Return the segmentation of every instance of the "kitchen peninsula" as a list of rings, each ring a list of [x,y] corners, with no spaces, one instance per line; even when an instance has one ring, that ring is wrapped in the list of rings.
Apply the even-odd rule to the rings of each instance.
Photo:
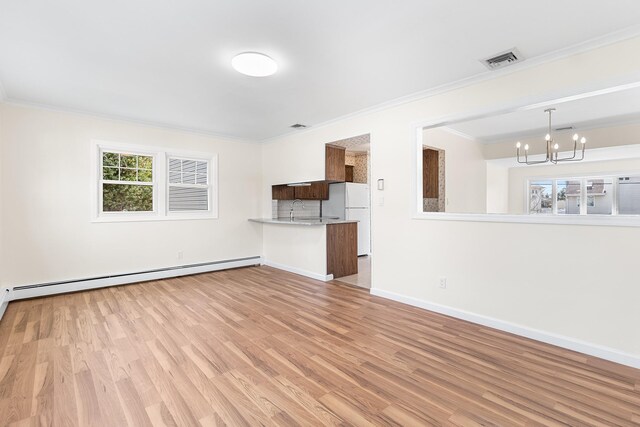
[[[263,250],[264,264],[324,281],[358,273],[357,248],[357,221],[328,218],[301,218],[292,219],[286,218],[268,218],[250,219],[250,221],[262,224],[263,228]]]

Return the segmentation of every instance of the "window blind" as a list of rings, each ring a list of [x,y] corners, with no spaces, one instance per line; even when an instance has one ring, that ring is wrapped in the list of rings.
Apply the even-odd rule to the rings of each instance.
[[[168,210],[172,212],[183,211],[205,211],[209,210],[209,166],[207,161],[186,159],[170,157],[168,162],[169,176]]]

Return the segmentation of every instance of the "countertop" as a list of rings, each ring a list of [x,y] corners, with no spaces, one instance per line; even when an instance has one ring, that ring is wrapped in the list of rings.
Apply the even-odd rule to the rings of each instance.
[[[249,221],[267,224],[295,225],[312,226],[321,226],[334,224],[353,223],[357,223],[357,220],[342,220],[335,217],[298,217],[291,220],[287,217],[283,218],[255,218],[249,219]]]

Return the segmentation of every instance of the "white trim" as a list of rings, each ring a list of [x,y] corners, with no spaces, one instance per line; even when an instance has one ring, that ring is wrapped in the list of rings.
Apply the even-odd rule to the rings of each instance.
[[[452,317],[514,334],[595,357],[632,367],[640,369],[640,356],[624,352],[611,348],[544,331],[463,310],[395,293],[380,289],[372,288],[369,292],[373,295],[392,300]]]
[[[423,134],[426,129],[439,128],[455,123],[489,117],[546,106],[554,105],[558,103],[600,95],[640,87],[640,80],[603,88],[593,88],[589,91],[566,94],[551,100],[547,97],[531,99],[529,103],[525,103],[521,100],[508,103],[504,107],[483,109],[476,113],[464,113],[438,117],[427,120],[417,121],[409,125],[415,133],[411,141],[414,160],[410,188],[414,195],[410,206],[412,219],[465,221],[480,222],[495,222],[541,224],[615,226],[640,227],[640,218],[633,216],[599,216],[593,215],[589,218],[578,216],[541,217],[536,215],[491,214],[471,213],[423,212],[422,187],[422,149],[425,144]]]
[[[370,114],[441,94],[456,90],[521,71],[592,50],[610,45],[630,39],[640,35],[640,25],[633,25],[619,31],[613,32],[603,36],[584,41],[575,45],[553,51],[497,70],[487,71],[475,75],[398,98],[370,107],[334,118],[308,127],[302,130],[288,132],[261,140],[264,143],[270,143],[291,135],[305,133],[334,124],[341,121]]]
[[[271,267],[289,272],[311,278],[317,280],[326,282],[333,280],[333,274],[325,275],[305,270],[277,263],[264,259],[263,258],[262,264]]]
[[[52,112],[74,114],[97,119],[115,121],[128,123],[133,125],[163,129],[178,132],[183,132],[198,136],[214,138],[222,142],[227,142],[251,144],[260,144],[259,140],[239,137],[196,128],[192,128],[155,121],[139,119],[112,114],[95,112],[67,107],[35,102],[14,99],[7,96],[0,100],[3,104],[17,107],[30,108]]]
[[[474,137],[465,133],[452,128],[450,127],[444,126],[439,129],[449,133],[471,141],[478,142],[478,140]]]
[[[92,170],[90,185],[90,222],[95,223],[132,222],[180,220],[218,219],[219,206],[218,193],[219,180],[218,173],[218,153],[212,153],[176,150],[172,148],[124,143],[95,139],[91,141],[92,151],[90,166]],[[101,212],[101,152],[104,151],[127,152],[144,155],[153,156],[154,212],[121,212],[105,213]],[[176,157],[207,161],[209,165],[209,187],[210,207],[208,211],[168,213],[167,199],[168,191],[168,166],[167,162],[169,157]]]
[[[74,292],[146,281],[163,279],[229,269],[256,265],[261,264],[262,258],[258,256],[243,259],[223,261],[209,264],[204,264],[151,272],[133,273],[121,276],[81,280],[70,283],[64,283],[57,285],[53,285],[24,289],[13,289],[10,299],[11,301],[21,299],[39,297],[56,294]]]
[[[420,220],[432,220],[455,221],[478,222],[508,223],[535,224],[573,225],[592,226],[640,227],[640,216],[620,215],[615,216],[611,215],[546,215],[542,214],[536,215],[531,215],[523,214],[519,215],[511,214],[494,214],[460,213],[422,212],[414,215],[411,219]]]
[[[0,290],[1,294],[0,295],[0,320],[1,320],[5,312],[9,302],[11,298],[11,291],[8,287],[4,289]]]

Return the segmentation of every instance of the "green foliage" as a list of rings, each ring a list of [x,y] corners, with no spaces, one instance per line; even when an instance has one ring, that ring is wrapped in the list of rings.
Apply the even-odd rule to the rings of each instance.
[[[138,171],[138,181],[141,182],[152,182],[152,170],[140,169]]]
[[[147,156],[138,156],[138,168],[141,169],[152,169],[152,159],[154,158]]]
[[[152,182],[153,157],[148,156],[103,152],[103,179],[108,181],[131,182],[132,184],[103,184],[103,212],[133,212],[137,211],[146,212],[153,210],[153,186],[133,184],[135,182]]]
[[[103,166],[109,166],[118,167],[119,165],[119,154],[117,153],[104,152],[103,155]]]
[[[103,184],[103,212],[110,212],[139,211],[153,211],[153,187],[146,185],[116,184]]]
[[[135,155],[129,155],[121,154],[120,157],[120,167],[129,168],[136,168],[137,166],[137,156]]]
[[[103,179],[106,180],[119,180],[119,169],[114,167],[104,167],[103,170]]]

